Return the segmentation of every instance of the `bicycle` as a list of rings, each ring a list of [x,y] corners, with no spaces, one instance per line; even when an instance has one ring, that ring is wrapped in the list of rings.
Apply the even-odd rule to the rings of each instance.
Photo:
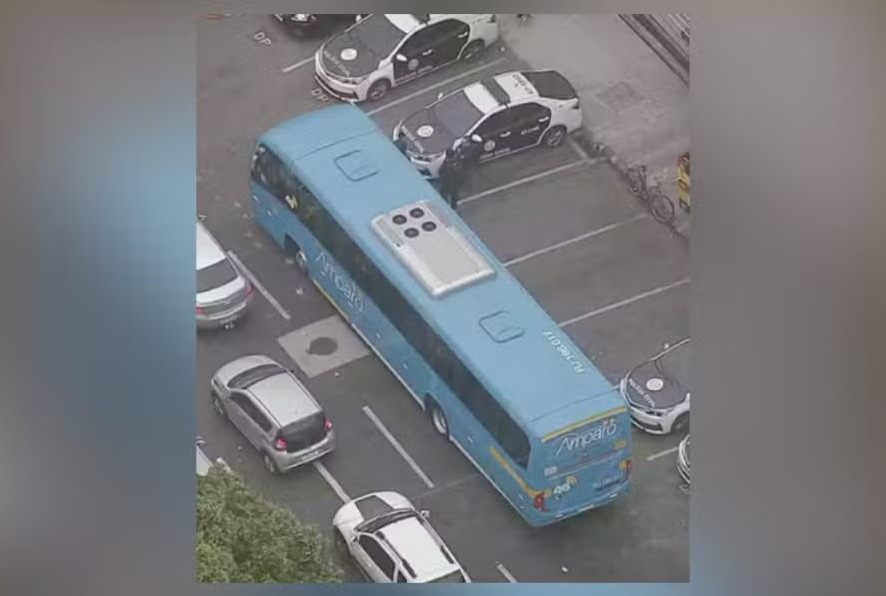
[[[650,186],[648,180],[647,169],[645,165],[628,168],[626,175],[631,192],[643,201],[655,220],[664,224],[672,224],[675,214],[675,207],[672,201],[660,188],[660,181]]]

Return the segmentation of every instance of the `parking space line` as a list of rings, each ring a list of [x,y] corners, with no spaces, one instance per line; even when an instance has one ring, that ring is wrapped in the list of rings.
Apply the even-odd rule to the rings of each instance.
[[[435,485],[407,452],[376,415],[369,406],[363,406],[362,410],[377,427],[380,431],[407,463],[426,485],[429,489],[433,489]]]
[[[503,564],[499,562],[500,563],[496,563],[496,567],[501,574],[506,578],[508,582],[513,583],[519,583],[511,573],[507,569]]]
[[[655,295],[662,293],[690,282],[690,278],[685,278],[676,282],[647,291],[629,298],[600,308],[564,321],[557,324],[562,328],[598,315]]]
[[[288,321],[292,318],[282,306],[258,280],[255,275],[251,272],[233,251],[228,251],[229,257],[234,261],[237,266],[246,276],[252,284],[267,300],[284,319]]]
[[[569,135],[568,140],[570,145],[581,157],[585,162],[589,163],[592,161],[590,157],[587,153],[575,139],[575,138]]]
[[[344,504],[352,500],[351,499],[338,482],[321,462],[315,461],[311,463],[314,467]]]
[[[301,67],[314,61],[314,57],[313,55],[309,57],[295,63],[282,69],[282,72],[285,74],[297,69]]]
[[[400,98],[382,106],[376,108],[367,112],[368,116],[372,116],[383,111],[419,96],[439,87],[443,86],[491,67],[504,61],[506,57],[502,57],[495,60],[439,82]]]
[[[604,233],[645,218],[647,216],[644,212],[633,217],[623,221],[617,222],[578,236],[534,251],[502,263],[507,267],[517,264],[536,257],[594,237]]]
[[[658,458],[677,452],[679,449],[679,445],[673,447],[651,455],[646,458],[647,461],[653,461]]]
[[[484,197],[524,184],[580,166],[586,165],[594,162],[587,162],[579,160],[523,178],[497,187],[492,188],[459,200],[457,204],[463,205],[477,200]]]

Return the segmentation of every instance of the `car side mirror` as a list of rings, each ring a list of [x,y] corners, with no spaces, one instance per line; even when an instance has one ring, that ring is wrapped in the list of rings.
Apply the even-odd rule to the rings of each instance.
[[[425,519],[429,519],[431,514],[429,510],[421,510],[420,513]]]
[[[395,60],[402,63],[402,62],[406,62],[407,60],[406,56],[400,53],[399,53],[395,56]]]
[[[442,91],[438,93],[436,97],[438,101],[443,98],[444,94]]]
[[[481,143],[482,141],[482,137],[478,134],[474,133],[476,134],[471,135],[471,140],[476,143]]]
[[[665,343],[663,349],[667,349],[671,346],[670,345],[669,343]]]

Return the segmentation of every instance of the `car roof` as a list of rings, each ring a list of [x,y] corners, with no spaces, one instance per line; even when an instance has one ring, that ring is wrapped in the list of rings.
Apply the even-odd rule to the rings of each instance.
[[[507,95],[507,104],[515,104],[541,97],[550,99],[563,100],[577,98],[577,93],[569,81],[560,72],[550,70],[537,70],[513,71],[499,74],[485,79],[484,83],[494,91],[496,86],[500,89],[499,94]]]
[[[412,568],[415,573],[415,579],[421,581],[435,578],[450,572],[458,568],[458,564],[448,561],[434,537],[428,530],[419,517],[410,517],[385,526],[377,532]]]
[[[302,385],[288,372],[281,370],[281,372],[261,380],[249,386],[247,390],[256,400],[260,402],[279,424],[286,425],[321,411],[318,404]]]
[[[217,242],[200,222],[196,222],[196,269],[200,270],[215,264],[227,258]]]

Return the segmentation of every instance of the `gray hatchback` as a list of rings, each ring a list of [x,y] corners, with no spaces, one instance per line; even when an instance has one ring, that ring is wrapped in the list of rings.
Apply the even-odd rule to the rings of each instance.
[[[286,368],[266,356],[252,355],[239,358],[218,370],[211,380],[211,396],[213,407],[218,413],[227,417],[262,455],[264,464],[271,473],[278,474],[314,460],[332,451],[335,446],[335,435],[331,423],[323,410],[304,385]]]

